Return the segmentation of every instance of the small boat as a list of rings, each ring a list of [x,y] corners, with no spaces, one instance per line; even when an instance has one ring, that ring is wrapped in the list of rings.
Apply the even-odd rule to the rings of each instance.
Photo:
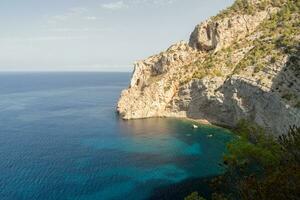
[[[213,135],[211,134],[209,134],[208,137],[213,137]]]
[[[193,125],[193,128],[196,129],[199,127],[197,125]]]

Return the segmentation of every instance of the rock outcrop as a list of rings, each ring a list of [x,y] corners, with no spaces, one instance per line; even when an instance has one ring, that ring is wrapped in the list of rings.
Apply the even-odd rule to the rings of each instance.
[[[212,50],[217,51],[224,47],[228,46],[233,42],[245,37],[248,34],[253,32],[261,22],[265,20],[269,16],[271,12],[274,12],[274,9],[269,8],[269,9],[257,12],[255,15],[237,15],[230,17],[226,17],[220,20],[214,20],[210,19],[196,26],[194,30],[191,35],[189,43],[190,46],[197,49],[201,51],[207,51]]]
[[[300,33],[297,27],[288,31],[289,35],[284,35],[286,29],[299,23],[299,12],[289,12],[289,21],[284,25],[280,24],[285,14],[285,4],[279,7],[270,3],[262,6],[261,1],[248,0],[246,9],[242,12],[235,12],[236,4],[219,15],[197,25],[190,38],[189,43],[181,42],[173,45],[164,52],[135,63],[130,87],[122,92],[117,108],[123,119],[133,119],[153,117],[187,117],[195,119],[205,119],[213,123],[229,126],[235,126],[242,119],[247,119],[269,129],[276,134],[284,133],[291,125],[300,125],[300,65],[299,43]],[[286,0],[287,5],[290,0]],[[246,8],[237,8],[241,10]]]

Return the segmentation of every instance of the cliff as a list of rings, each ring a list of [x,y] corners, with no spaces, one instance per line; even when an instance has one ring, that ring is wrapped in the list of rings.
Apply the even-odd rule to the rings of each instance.
[[[300,125],[300,42],[299,16],[300,4],[298,0],[237,0],[233,5],[216,16],[205,21],[196,26],[190,37],[189,43],[182,41],[173,45],[165,51],[141,61],[135,62],[131,83],[128,89],[122,92],[117,109],[123,119],[133,119],[153,117],[186,117],[196,119],[205,119],[213,123],[229,126],[235,126],[240,119],[247,119],[271,130],[276,134],[280,134],[286,131],[290,125]]]

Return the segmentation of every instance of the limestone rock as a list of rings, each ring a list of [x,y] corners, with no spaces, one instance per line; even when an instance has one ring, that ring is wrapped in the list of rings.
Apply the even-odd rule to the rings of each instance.
[[[199,24],[192,33],[188,44],[182,41],[173,45],[165,51],[134,64],[134,70],[129,88],[123,91],[117,106],[117,110],[124,119],[134,119],[152,117],[187,117],[195,119],[205,119],[213,123],[229,126],[235,126],[240,119],[247,119],[269,129],[275,134],[281,134],[286,132],[290,125],[300,125],[300,73],[299,69],[300,57],[299,48],[295,55],[283,54],[281,49],[269,50],[270,54],[275,51],[274,55],[281,55],[277,58],[272,58],[272,55],[267,55],[254,63],[248,62],[239,68],[242,62],[255,47],[254,40],[261,37],[268,42],[269,33],[265,35],[260,27],[261,23],[269,19],[271,14],[276,13],[280,9],[268,5],[265,10],[259,9],[252,15],[238,13],[216,19],[212,18]],[[248,0],[257,5],[259,0]],[[259,62],[267,63],[260,69]],[[300,15],[296,13],[293,19],[299,19]],[[300,38],[300,33],[294,38]],[[229,46],[231,50],[225,50]]]
[[[197,25],[192,33],[190,37],[189,45],[194,48],[205,51],[215,50],[216,51],[222,48],[227,46],[253,32],[259,24],[269,16],[269,11],[262,11],[252,15],[237,15],[230,18],[225,18],[220,20],[214,21],[211,19]]]

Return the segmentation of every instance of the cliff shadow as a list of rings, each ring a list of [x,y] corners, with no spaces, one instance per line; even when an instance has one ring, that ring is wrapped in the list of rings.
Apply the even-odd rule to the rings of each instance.
[[[219,88],[215,89],[215,96],[207,94],[207,85],[205,85],[199,80],[193,81],[190,88],[191,92],[191,97],[190,102],[187,108],[187,117],[197,119],[206,119],[215,124],[224,125],[234,127],[242,118],[256,123],[277,135],[283,134],[293,125],[300,125],[300,75],[299,46],[296,53],[290,55],[284,65],[277,66],[278,71],[274,71],[274,67],[265,67],[263,70],[264,74],[271,84],[266,85],[259,79],[253,79],[235,75],[227,79]]]

